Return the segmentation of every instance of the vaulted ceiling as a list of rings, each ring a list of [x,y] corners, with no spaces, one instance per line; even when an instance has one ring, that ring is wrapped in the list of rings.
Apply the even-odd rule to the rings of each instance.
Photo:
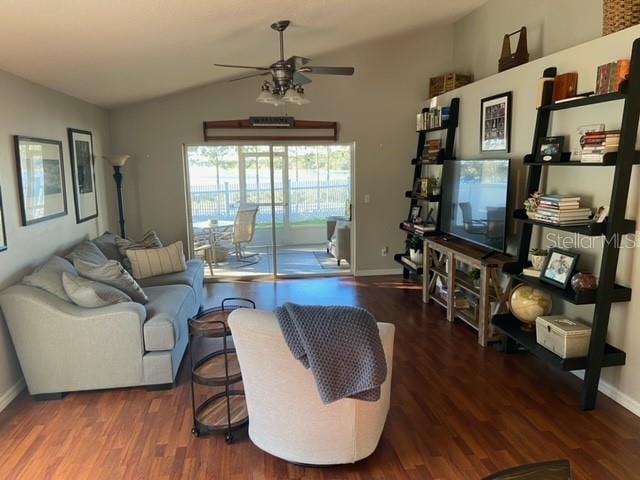
[[[243,73],[214,67],[213,63],[238,63],[252,65],[268,65],[277,58],[277,35],[268,27],[274,20],[289,19],[293,22],[286,34],[286,54],[311,57],[350,45],[406,31],[454,21],[482,4],[484,0],[124,0],[1,0],[0,8],[0,68],[35,82],[104,107],[111,107],[159,96],[209,83]]]

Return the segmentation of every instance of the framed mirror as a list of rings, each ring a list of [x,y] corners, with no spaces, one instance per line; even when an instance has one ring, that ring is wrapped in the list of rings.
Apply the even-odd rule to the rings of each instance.
[[[67,203],[66,199],[62,145],[60,141],[20,136],[14,136],[22,219],[24,226],[67,215]]]
[[[4,219],[4,215],[2,199],[2,191],[0,187],[0,252],[7,250],[7,242],[5,224]]]
[[[91,132],[69,128],[68,135],[75,202],[76,216],[77,223],[81,223],[97,217],[98,215],[97,196],[95,180],[95,165]]]

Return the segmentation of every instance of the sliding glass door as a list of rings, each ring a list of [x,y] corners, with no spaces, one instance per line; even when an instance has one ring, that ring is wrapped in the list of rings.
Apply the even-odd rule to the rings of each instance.
[[[185,156],[188,175],[187,192],[190,203],[190,229],[193,253],[206,261],[206,274],[218,277],[245,277],[271,275],[302,275],[348,273],[351,269],[351,225],[350,218],[352,149],[350,145],[214,145],[186,147]]]

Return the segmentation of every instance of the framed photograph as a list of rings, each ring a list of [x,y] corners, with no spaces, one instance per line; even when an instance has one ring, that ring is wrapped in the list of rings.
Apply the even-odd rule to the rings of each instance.
[[[539,139],[538,156],[537,160],[545,162],[556,162],[561,161],[564,144],[564,137],[560,136],[556,136],[554,137],[544,137]]]
[[[512,92],[504,93],[481,99],[480,145],[480,152],[510,152],[511,106]]]
[[[23,227],[65,215],[67,211],[62,145],[60,141],[20,136],[14,136],[22,219]]]
[[[78,224],[97,217],[98,215],[97,196],[95,178],[95,166],[91,132],[69,128],[68,135],[73,183],[76,214],[76,219]]]
[[[416,179],[414,183],[413,189],[412,193],[414,194],[412,195],[420,196],[422,193],[422,180],[420,179]]]
[[[0,252],[7,250],[7,242],[5,224],[4,219],[4,215],[2,199],[2,192],[0,187]]]
[[[410,220],[414,223],[415,223],[420,220],[420,218],[422,207],[420,206],[415,206],[411,208]]]
[[[541,273],[540,280],[564,289],[568,286],[572,276],[580,254],[555,248],[551,248]]]

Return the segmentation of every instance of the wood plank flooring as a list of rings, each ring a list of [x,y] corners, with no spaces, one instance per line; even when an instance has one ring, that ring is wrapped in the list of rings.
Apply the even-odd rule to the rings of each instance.
[[[575,479],[640,479],[640,419],[602,395],[594,412],[583,412],[578,409],[579,380],[569,374],[553,371],[528,354],[505,355],[491,348],[483,349],[476,343],[475,333],[462,323],[448,324],[440,307],[421,304],[418,287],[398,277],[374,277],[360,279],[338,278],[247,283],[215,284],[207,286],[207,303],[214,306],[225,296],[244,296],[254,299],[260,308],[269,309],[285,301],[322,304],[338,303],[364,306],[380,320],[396,324],[391,410],[379,447],[371,457],[354,465],[326,468],[302,468],[267,455],[252,445],[245,431],[237,432],[235,444],[228,446],[221,435],[196,439],[191,434],[191,400],[186,367],[179,374],[179,385],[171,391],[148,392],[141,388],[72,393],[60,401],[37,403],[24,393],[0,415],[0,479],[282,479],[385,479],[478,479],[492,472],[525,463],[565,458],[570,459]]]

